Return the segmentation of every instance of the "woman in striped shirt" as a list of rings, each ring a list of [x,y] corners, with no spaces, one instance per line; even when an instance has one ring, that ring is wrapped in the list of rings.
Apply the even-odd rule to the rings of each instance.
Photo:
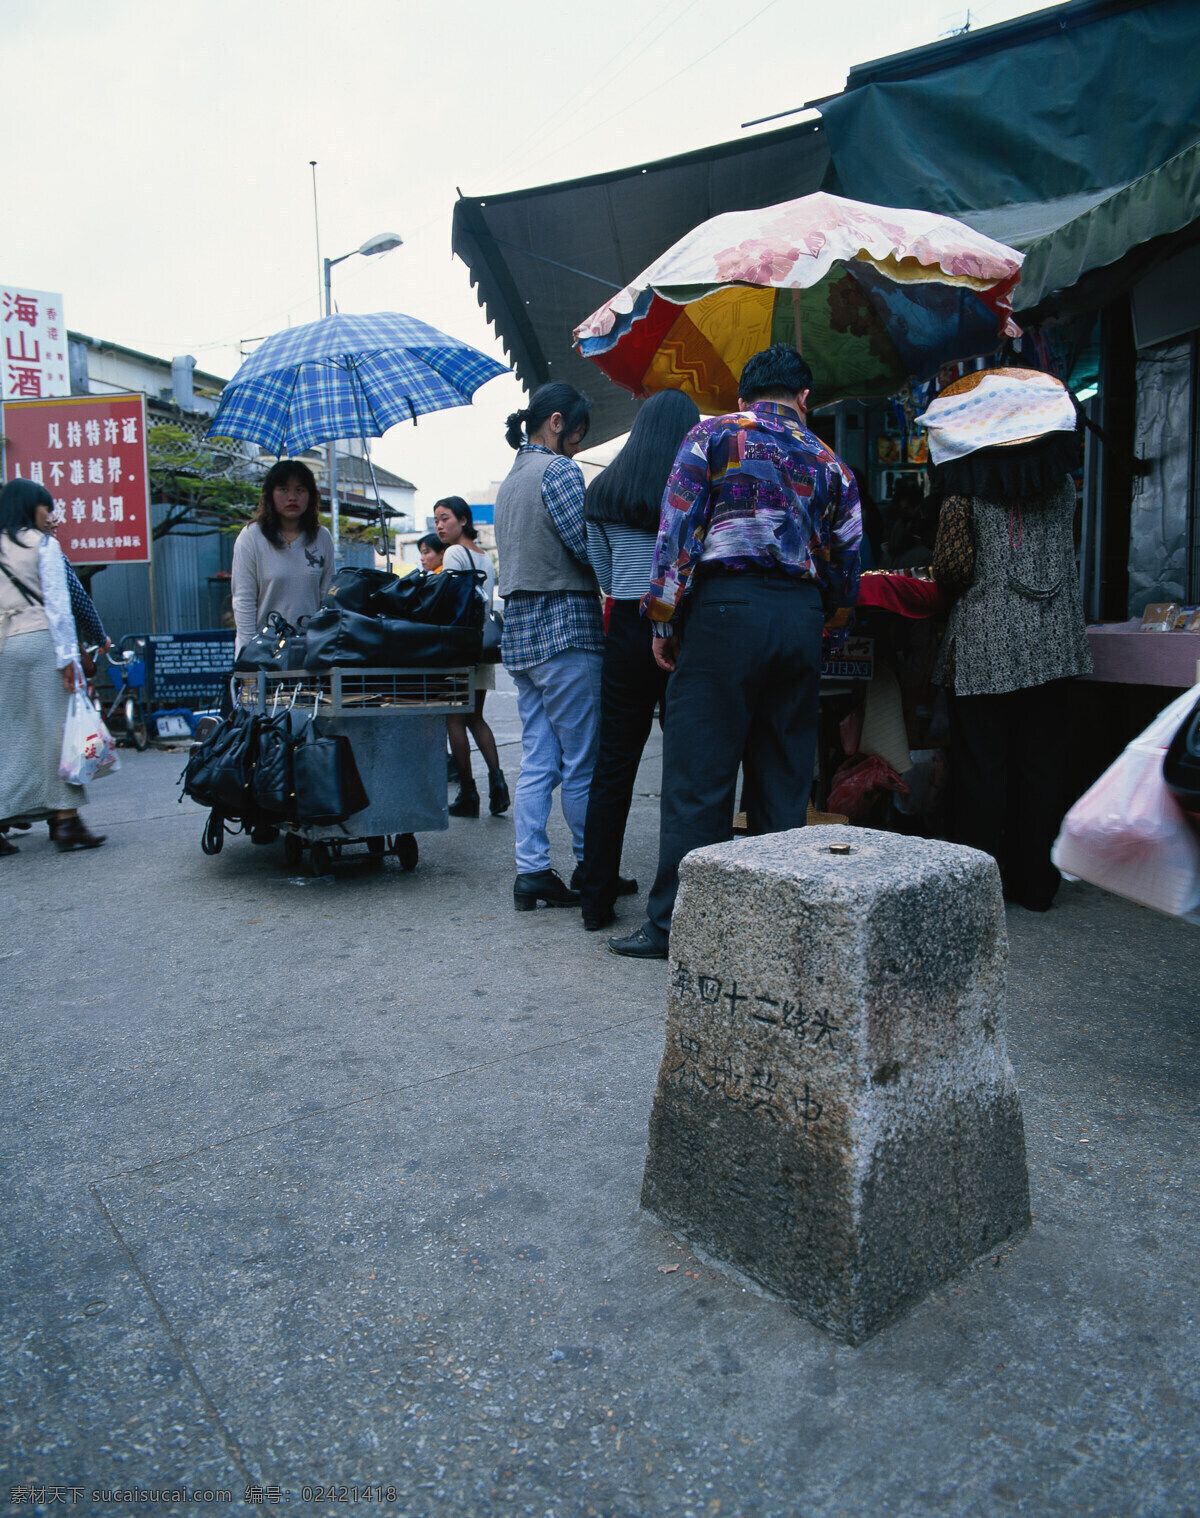
[[[639,603],[649,587],[662,496],[681,442],[700,417],[695,402],[678,391],[665,391],[650,398],[639,412],[629,438],[616,460],[589,486],[585,502],[588,552],[604,595],[612,597],[603,656],[599,746],[589,794],[584,836],[584,856],[574,882],[580,889],[584,928],[596,931],[615,921],[615,896],[635,892],[637,883],[619,876],[620,857],[636,774],[657,705],[665,698],[667,675],[653,660],[651,623],[639,613]]]

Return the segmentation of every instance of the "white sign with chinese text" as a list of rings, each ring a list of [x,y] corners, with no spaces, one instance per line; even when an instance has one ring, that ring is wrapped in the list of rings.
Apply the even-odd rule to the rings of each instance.
[[[14,286],[0,286],[0,400],[21,400],[51,398],[70,394],[68,347],[61,295]]]

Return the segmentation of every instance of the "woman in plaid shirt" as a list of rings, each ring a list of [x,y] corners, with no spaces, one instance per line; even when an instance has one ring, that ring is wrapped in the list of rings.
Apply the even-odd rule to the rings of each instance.
[[[554,790],[559,787],[577,861],[582,858],[584,823],[597,742],[603,629],[597,583],[587,554],[583,474],[573,460],[587,433],[591,402],[567,384],[548,384],[536,390],[528,407],[509,416],[506,437],[518,455],[497,496],[495,516],[500,592],[506,601],[501,656],[517,687],[523,738],[522,766],[514,797],[516,869],[514,904],[518,911],[533,910],[540,901],[548,906],[577,907],[580,897],[551,867],[547,826]]]

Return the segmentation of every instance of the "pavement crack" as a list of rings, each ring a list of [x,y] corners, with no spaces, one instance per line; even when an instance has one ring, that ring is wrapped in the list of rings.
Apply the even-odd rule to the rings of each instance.
[[[532,1046],[498,1058],[441,1072],[379,1091],[369,1095],[290,1117],[156,1160],[144,1165],[104,1175],[89,1183],[89,1188],[99,1196],[97,1188],[107,1181],[131,1178],[257,1137],[303,1123],[370,1105],[387,1097],[500,1066],[511,1064],[532,1054],[562,1047],[660,1018],[659,1012],[646,1014],[567,1037]]]
[[[185,1343],[174,1327],[154,1289],[118,1226],[96,1183],[90,1183],[88,1187],[102,1216],[158,1317],[171,1344],[196,1388],[209,1418],[219,1430],[228,1453],[243,1480],[249,1483],[253,1478],[239,1444],[222,1417],[207,1389],[192,1359]]]

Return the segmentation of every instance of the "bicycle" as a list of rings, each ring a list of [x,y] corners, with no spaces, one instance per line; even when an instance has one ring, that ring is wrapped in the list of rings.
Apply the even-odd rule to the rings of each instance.
[[[105,654],[115,689],[114,699],[103,713],[106,724],[112,730],[114,717],[119,717],[126,738],[138,752],[144,752],[148,744],[148,726],[143,702],[146,681],[145,638],[126,634],[115,651],[110,648]]]

